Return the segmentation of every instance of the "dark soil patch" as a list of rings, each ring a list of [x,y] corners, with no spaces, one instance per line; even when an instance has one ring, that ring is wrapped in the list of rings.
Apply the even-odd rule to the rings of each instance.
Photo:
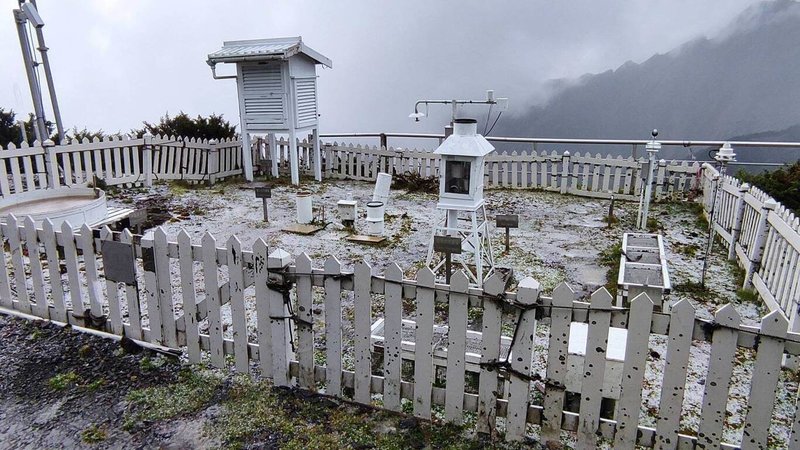
[[[86,446],[93,440],[92,448],[134,447],[150,440],[147,431],[135,436],[119,430],[125,408],[125,396],[133,389],[174,382],[181,367],[177,361],[165,361],[155,371],[151,366],[141,363],[143,358],[156,358],[148,350],[136,355],[122,353],[119,343],[44,322],[32,322],[0,316],[0,448],[65,448]]]

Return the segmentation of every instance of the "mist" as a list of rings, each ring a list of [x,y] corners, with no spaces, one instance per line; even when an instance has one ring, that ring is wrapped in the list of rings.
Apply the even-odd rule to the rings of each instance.
[[[220,47],[223,41],[301,35],[308,45],[333,60],[333,69],[318,70],[321,132],[390,131],[440,132],[450,111],[432,108],[433,116],[416,123],[407,118],[416,100],[426,98],[484,98],[486,88],[510,100],[509,116],[546,101],[552,91],[548,80],[575,77],[614,68],[629,60],[640,62],[692,39],[724,33],[724,25],[756,0],[599,2],[586,0],[566,2],[539,1],[501,2],[462,1],[440,2],[421,1],[387,2],[361,1],[247,1],[225,2],[203,0],[139,1],[105,0],[71,1],[39,0],[37,5],[46,24],[45,31],[65,127],[128,131],[165,114],[183,111],[191,115],[221,113],[234,124],[239,122],[234,80],[213,80],[205,56]],[[16,0],[0,0],[0,58],[4,82],[0,83],[0,105],[25,116],[32,108],[12,14]],[[233,66],[219,67],[219,73],[231,73]],[[485,109],[475,109],[474,116],[485,114]]]

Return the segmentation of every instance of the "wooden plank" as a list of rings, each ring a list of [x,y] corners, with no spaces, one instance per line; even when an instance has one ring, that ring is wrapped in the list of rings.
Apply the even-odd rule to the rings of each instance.
[[[415,335],[414,382],[414,416],[425,419],[431,419],[431,396],[433,381],[433,329],[435,285],[435,275],[427,266],[417,272],[416,306],[415,317],[416,326]]]
[[[6,164],[7,158],[0,157],[0,196],[7,197],[11,192],[11,190],[8,181],[8,173],[6,168]],[[0,152],[1,156],[3,152]]]
[[[604,166],[602,189],[603,192],[610,192],[610,184],[612,177],[612,167],[608,160]]]
[[[596,192],[599,190],[600,182],[600,172],[601,166],[598,160],[592,166],[591,187],[591,191]],[[597,155],[598,159],[600,155]]]
[[[688,365],[692,341],[692,334],[695,318],[695,310],[689,301],[684,299],[672,306],[667,351],[665,358],[666,363],[660,397],[659,412],[656,431],[656,449],[670,450],[678,448],[680,421],[684,396]]]
[[[483,304],[483,315],[481,320],[482,328],[482,339],[481,366],[479,378],[479,395],[477,429],[478,433],[490,434],[495,430],[496,422],[496,407],[498,396],[498,370],[490,365],[500,362],[500,349],[502,310],[502,305],[499,300],[487,298]],[[504,294],[506,285],[505,281],[501,275],[494,273],[483,285],[485,295],[498,296]]]
[[[146,301],[149,326],[154,343],[163,344],[160,305],[158,299],[158,288],[156,274],[156,260],[154,247],[153,234],[143,236],[140,243],[141,244],[144,273],[144,294]]]
[[[523,441],[526,434],[527,416],[530,390],[530,380],[533,345],[533,339],[535,335],[536,323],[536,309],[532,308],[524,310],[520,313],[519,323],[510,351],[512,355],[510,381],[507,411],[506,439],[512,441]],[[539,282],[529,277],[520,281],[518,287],[518,302],[524,305],[534,305],[537,301],[540,287]]]
[[[212,365],[218,368],[222,368],[225,366],[222,331],[221,308],[219,293],[218,264],[217,257],[216,240],[211,233],[206,232],[202,239],[203,273],[205,292],[205,303],[208,315],[208,331],[210,343],[210,356]]]
[[[139,294],[138,283],[124,286],[129,326],[125,334],[132,339],[143,339],[141,320],[141,314],[139,302]],[[133,245],[133,236],[129,229],[124,229],[120,236],[120,242],[127,243]]]
[[[12,184],[14,188],[14,193],[19,193],[24,192],[19,164],[20,160],[19,158],[7,159],[11,166],[12,178]]]
[[[76,155],[68,153],[63,155],[62,162],[62,167],[65,186],[69,186],[82,182],[82,177],[80,171],[80,162],[74,162],[75,170],[73,170],[73,161],[71,156]]]
[[[154,233],[154,249],[156,276],[157,298],[161,320],[161,325],[163,336],[164,345],[171,348],[178,348],[172,289],[170,259],[168,253],[168,245],[166,233],[162,227],[158,227]]]
[[[92,229],[85,223],[81,228],[78,240],[80,247],[83,252],[83,258],[87,287],[87,291],[89,298],[91,314],[96,317],[100,317],[104,315],[103,306],[103,294],[97,268],[97,262],[95,245]]]
[[[192,250],[191,237],[185,230],[181,230],[177,237],[177,241],[179,249],[180,280],[182,299],[182,306],[185,330],[187,352],[190,363],[199,363],[201,359],[199,332],[197,320],[197,310],[196,293],[194,285],[194,263],[192,255]]]
[[[708,448],[719,448],[719,443],[722,438],[722,430],[724,423],[729,387],[737,345],[738,328],[742,318],[730,303],[717,310],[714,321],[720,326],[714,330],[710,357],[701,412],[698,434],[698,443]]]
[[[35,174],[30,156],[24,156],[22,158],[24,170],[25,182],[27,191],[32,191],[36,189],[36,185]]]
[[[104,179],[108,181],[112,180],[114,176],[113,173],[113,169],[111,152],[111,148],[105,148],[102,150],[103,154],[103,162],[104,160],[103,171]]]
[[[290,386],[289,363],[290,356],[289,325],[288,320],[289,316],[288,305],[289,300],[288,293],[270,287],[268,294],[270,309],[270,326],[271,332],[272,354],[273,384],[277,386]],[[285,261],[289,259],[289,254],[279,249],[268,256],[268,269],[278,271],[283,269]]]
[[[257,331],[259,349],[259,357],[261,377],[268,378],[273,376],[272,365],[271,323],[269,310],[268,273],[267,263],[268,259],[268,248],[265,242],[262,238],[258,238],[253,246],[253,256],[255,287]]]
[[[297,359],[299,363],[299,374],[298,379],[300,387],[307,390],[316,391],[316,384],[314,380],[314,336],[313,327],[314,319],[312,311],[313,307],[313,287],[311,277],[312,271],[312,262],[306,253],[301,253],[296,259],[296,279],[297,317],[295,321],[298,338],[298,344]]]
[[[44,273],[41,262],[40,248],[35,221],[29,216],[24,219],[24,237],[27,250],[33,291],[35,303],[32,306],[32,310],[35,315],[44,319],[49,319],[49,303],[45,291]]]
[[[18,302],[16,308],[18,310],[28,314],[32,313],[29,294],[27,287],[27,276],[25,271],[24,254],[22,243],[22,237],[19,229],[21,224],[17,218],[11,213],[6,219],[7,229],[6,238],[7,236],[10,251]]]
[[[385,291],[384,334],[384,383],[383,402],[386,409],[397,412],[401,411],[401,402],[400,397],[402,360],[401,356],[402,306],[403,301],[402,294],[403,288],[402,284],[403,276],[403,270],[395,263],[391,263],[386,270],[385,277],[386,282]]]
[[[245,287],[243,271],[243,261],[241,243],[236,236],[232,235],[227,242],[227,259],[230,293],[231,316],[233,332],[235,368],[239,373],[249,373],[248,336],[246,310],[244,300],[244,291]]]
[[[543,402],[543,412],[542,435],[545,445],[549,442],[560,443],[561,424],[567,371],[568,350],[570,326],[572,316],[571,309],[573,304],[574,292],[567,284],[562,282],[553,290],[550,332],[548,352],[545,391]]]
[[[469,279],[463,270],[459,270],[451,278],[451,283],[449,287],[448,332],[446,385],[445,420],[460,425],[463,420],[463,407],[465,383],[466,336],[468,307],[468,298],[466,294],[469,289]]]
[[[800,448],[800,396],[795,396],[795,402],[794,413],[790,438],[788,448],[795,449]]]
[[[371,398],[370,392],[371,374],[371,315],[371,267],[366,261],[360,261],[355,265],[354,276],[354,343],[355,373],[354,398],[356,402],[369,405]]]
[[[122,178],[123,174],[123,162],[121,157],[120,148],[115,146],[112,151],[113,153],[113,171],[115,179]]]
[[[776,390],[781,370],[781,364],[784,354],[784,343],[787,333],[788,322],[782,311],[774,311],[761,319],[760,330],[761,334],[751,384],[742,443],[742,450],[767,448],[772,414],[776,398]]]
[[[0,225],[0,306],[10,309],[13,309],[13,300],[11,290],[11,280],[8,271],[8,265],[5,247],[5,233],[3,230],[4,226]],[[0,167],[5,165],[4,161],[0,160]]]
[[[122,150],[124,169],[123,173],[125,177],[134,176],[134,178],[137,174],[137,171],[134,170],[132,166],[132,155],[133,147],[124,147]],[[136,159],[134,156],[134,160]]]
[[[124,329],[122,321],[121,306],[119,296],[119,284],[115,281],[113,281],[105,277],[106,283],[106,290],[109,314],[108,317],[110,324],[111,332],[116,335],[122,335]],[[101,230],[100,239],[104,241],[113,241],[113,234],[108,226],[104,226]],[[104,271],[106,267],[104,259]]]
[[[67,271],[68,284],[70,296],[71,310],[76,311],[83,312],[85,308],[83,298],[82,287],[79,276],[78,258],[76,247],[76,239],[73,233],[73,228],[69,222],[63,221],[61,228],[61,233],[64,258]]]
[[[605,393],[603,388],[605,379],[608,340],[612,303],[612,297],[605,288],[601,288],[592,293],[589,309],[589,324],[585,347],[583,373],[580,396],[580,413],[578,434],[576,448],[581,449],[592,449],[597,447],[597,432],[599,427],[602,398]]]
[[[615,417],[617,421],[617,427],[615,437],[615,448],[635,448],[642,397],[642,384],[646,367],[653,306],[651,299],[643,292],[631,301],[628,329],[620,398],[617,403],[617,411]]]
[[[342,396],[342,322],[341,287],[340,277],[341,273],[341,263],[332,255],[325,261],[324,268],[325,275],[324,282],[325,328],[326,350],[326,391],[327,395]]]
[[[86,181],[92,180],[96,173],[96,169],[92,166],[92,152],[88,151],[84,151],[79,153],[74,153],[77,155],[81,155],[83,159],[83,167],[85,179]],[[75,163],[76,166],[80,165],[79,163]]]

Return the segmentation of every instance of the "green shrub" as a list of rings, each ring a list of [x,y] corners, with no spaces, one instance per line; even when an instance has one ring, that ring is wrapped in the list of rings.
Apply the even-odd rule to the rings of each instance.
[[[800,160],[792,164],[771,172],[765,171],[759,174],[749,174],[743,171],[737,173],[738,178],[755,186],[762,190],[768,194],[788,208],[797,211],[800,207]]]

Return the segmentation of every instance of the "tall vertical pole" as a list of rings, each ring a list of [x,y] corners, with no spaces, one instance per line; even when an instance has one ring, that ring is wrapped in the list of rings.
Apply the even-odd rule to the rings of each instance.
[[[652,190],[653,177],[655,165],[655,156],[661,146],[659,142],[651,141],[646,146],[646,150],[649,154],[648,165],[648,174],[646,184],[644,187],[641,210],[640,209],[639,225],[638,223],[640,229],[646,229]]]
[[[38,44],[39,45],[38,49],[41,55],[50,98],[53,110],[54,118],[58,134],[57,139],[58,143],[62,142],[65,136],[63,126],[60,110],[58,103],[54,85],[48,53],[48,48],[45,43],[42,27],[35,27],[36,29]]]
[[[25,27],[27,22],[24,12],[20,10],[14,10],[14,15],[17,26],[18,34],[24,63],[31,92],[35,115],[34,126],[34,130],[36,138],[40,143],[48,138],[45,123],[43,105],[38,83],[34,69],[34,64],[30,49],[30,43],[27,36]]]

